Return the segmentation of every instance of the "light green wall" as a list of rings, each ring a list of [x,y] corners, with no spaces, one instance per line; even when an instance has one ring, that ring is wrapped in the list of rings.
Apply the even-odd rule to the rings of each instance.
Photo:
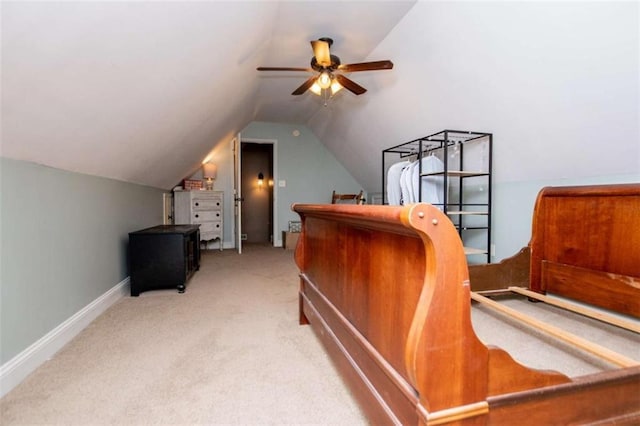
[[[531,228],[534,204],[538,193],[544,186],[566,186],[623,183],[640,183],[640,173],[637,174],[615,175],[584,178],[573,178],[549,180],[536,180],[516,182],[504,182],[493,185],[492,241],[495,246],[495,255],[491,261],[498,261],[516,254],[521,248],[527,245],[531,236]]]
[[[277,140],[277,165],[276,176],[278,181],[286,181],[286,187],[277,187],[278,232],[288,229],[288,221],[300,221],[299,216],[291,211],[291,204],[296,203],[330,203],[333,190],[344,193],[357,193],[363,188],[335,157],[327,149],[306,126],[263,122],[251,122],[241,133],[242,139],[270,139]],[[298,130],[299,135],[294,137],[294,130]]]
[[[243,142],[260,141],[275,141],[276,149],[273,153],[277,163],[274,173],[277,180],[286,182],[286,187],[279,187],[275,184],[277,219],[277,229],[274,244],[279,245],[283,230],[288,230],[288,221],[300,221],[297,214],[291,211],[291,203],[330,203],[332,190],[345,193],[357,193],[363,188],[334,156],[306,126],[267,122],[252,122],[240,132]],[[214,190],[224,191],[224,248],[231,248],[235,247],[234,234],[234,197],[233,193],[234,183],[234,161],[231,140],[226,140],[215,146],[210,160],[218,166],[218,173],[214,185]],[[198,170],[189,178],[202,180],[202,170]],[[298,129],[299,135],[294,137],[293,131]]]
[[[1,270],[0,297],[0,365],[5,363],[120,282],[128,276],[127,259],[128,232],[162,223],[162,190],[118,181],[59,170],[30,163],[1,158]]]

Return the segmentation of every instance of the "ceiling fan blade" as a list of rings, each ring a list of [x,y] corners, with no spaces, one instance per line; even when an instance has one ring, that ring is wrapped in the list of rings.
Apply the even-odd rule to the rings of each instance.
[[[313,84],[316,80],[317,76],[314,75],[307,80],[293,92],[292,91],[292,95],[300,95],[307,91]]]
[[[336,74],[335,77],[340,84],[348,90],[356,95],[360,95],[366,92],[366,89],[344,76],[340,74]]]
[[[259,71],[296,71],[313,72],[314,70],[310,68],[305,68],[285,67],[257,67],[258,72]]]
[[[345,72],[354,72],[363,71],[376,70],[393,69],[393,63],[387,59],[382,61],[378,61],[348,64],[338,66],[338,70]]]
[[[318,65],[326,67],[331,65],[331,60],[329,48],[329,44],[327,41],[319,40],[311,41],[312,48]]]

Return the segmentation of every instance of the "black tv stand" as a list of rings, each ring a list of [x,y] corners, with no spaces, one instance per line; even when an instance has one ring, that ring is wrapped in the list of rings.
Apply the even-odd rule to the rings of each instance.
[[[200,267],[199,225],[160,225],[153,227],[129,233],[129,266],[131,289],[131,296],[139,296],[140,292],[157,289],[176,288],[180,294],[185,291],[187,281]]]

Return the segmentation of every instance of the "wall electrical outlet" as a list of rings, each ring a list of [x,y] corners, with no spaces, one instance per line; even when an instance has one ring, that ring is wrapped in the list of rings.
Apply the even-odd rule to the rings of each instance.
[[[278,183],[278,187],[286,187],[286,180],[279,180]]]
[[[496,250],[495,244],[491,244],[490,247],[490,255],[491,257],[495,257],[495,248]]]

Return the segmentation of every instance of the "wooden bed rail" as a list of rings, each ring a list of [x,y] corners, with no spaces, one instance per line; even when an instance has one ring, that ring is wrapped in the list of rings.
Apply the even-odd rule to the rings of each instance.
[[[566,342],[586,352],[590,353],[618,366],[625,367],[640,366],[640,362],[625,356],[556,327],[538,320],[537,319],[505,306],[479,294],[472,292],[471,295],[472,300],[483,304],[508,316],[524,323],[542,332],[550,335],[558,339]]]
[[[620,316],[615,316],[604,311],[586,307],[560,299],[554,298],[544,295],[519,287],[508,287],[508,291],[525,296],[531,299],[543,302],[547,304],[559,307],[567,311],[569,311],[613,325],[640,334],[640,323],[631,319],[627,319]]]

